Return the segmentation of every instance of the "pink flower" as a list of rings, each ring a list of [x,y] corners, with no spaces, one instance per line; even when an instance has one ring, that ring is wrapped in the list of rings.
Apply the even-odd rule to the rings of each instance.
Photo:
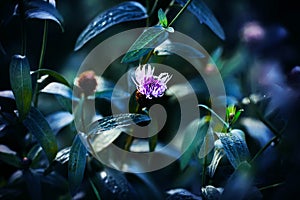
[[[136,86],[138,91],[139,92],[144,95],[145,95],[147,99],[152,99],[153,97],[157,98],[158,97],[162,97],[167,88],[167,82],[173,77],[167,73],[162,73],[158,76],[154,76],[154,69],[156,69],[149,64],[144,64],[146,65],[141,65],[136,69],[135,73],[135,77],[131,77]]]

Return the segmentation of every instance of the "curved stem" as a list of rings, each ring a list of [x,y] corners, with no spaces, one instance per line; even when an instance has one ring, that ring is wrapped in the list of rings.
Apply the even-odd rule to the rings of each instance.
[[[209,111],[219,119],[226,127],[228,130],[230,128],[229,124],[222,119],[219,115],[210,108],[207,106],[202,104],[198,104],[198,106],[206,109]]]
[[[44,60],[46,49],[47,40],[48,30],[48,21],[46,20],[44,20],[44,26],[43,35],[41,51],[39,62],[38,69],[39,71],[42,68]],[[40,74],[38,70],[37,76],[37,80],[35,88],[34,97],[34,106],[37,107],[38,103],[38,81],[40,77]]]
[[[188,0],[187,2],[177,14],[169,24],[168,27],[170,27],[177,19],[186,9],[192,1],[193,0]]]
[[[275,136],[267,143],[257,152],[250,162],[251,163],[253,163],[266,149],[275,141],[280,137],[277,135]]]

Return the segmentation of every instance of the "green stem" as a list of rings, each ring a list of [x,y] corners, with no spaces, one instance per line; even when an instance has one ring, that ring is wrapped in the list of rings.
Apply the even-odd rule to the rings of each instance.
[[[188,0],[187,2],[177,14],[169,24],[168,27],[170,27],[177,19],[186,9],[192,1],[193,0]]]
[[[97,199],[97,200],[101,200],[100,194],[99,193],[96,187],[91,179],[90,178],[88,179],[90,184]]]
[[[19,7],[21,19],[21,53],[23,56],[26,55],[26,40],[27,36],[26,32],[25,19],[24,2],[25,1],[21,0],[19,2]]]
[[[219,119],[226,127],[228,130],[230,128],[229,124],[226,122],[216,113],[210,108],[208,106],[201,104],[200,104],[197,106],[207,109],[209,111]]]
[[[148,63],[148,62],[150,59],[154,51],[154,49],[152,49],[147,55],[144,61],[143,60],[141,64],[145,64]]]
[[[272,188],[276,187],[281,186],[285,183],[283,182],[279,182],[281,183],[278,183],[267,186],[259,188],[260,191]]]
[[[44,26],[43,35],[41,51],[39,62],[38,69],[39,71],[42,68],[44,60],[46,49],[47,40],[48,30],[48,21],[46,20],[44,20]],[[38,103],[38,85],[39,87],[38,81],[40,77],[40,72],[38,71],[37,75],[37,79],[34,95],[34,106],[37,107]]]
[[[275,141],[280,137],[277,135],[275,136],[267,143],[257,152],[250,162],[251,163],[253,163],[266,149]]]

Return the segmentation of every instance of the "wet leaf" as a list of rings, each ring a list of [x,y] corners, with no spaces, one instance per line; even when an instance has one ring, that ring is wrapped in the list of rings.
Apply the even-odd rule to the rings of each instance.
[[[103,131],[107,131],[112,129],[125,127],[131,125],[137,124],[143,122],[148,122],[150,121],[150,117],[146,115],[130,113],[126,113],[124,114],[119,114],[102,118],[103,119],[98,120],[90,125],[88,129],[88,135],[93,134],[98,134],[102,132]]]
[[[223,145],[225,153],[232,166],[236,169],[243,162],[248,160],[250,156],[250,155],[245,139],[243,131],[237,129],[233,129],[230,133],[216,133]]]
[[[19,112],[19,116],[21,120],[23,120],[29,112],[31,106],[32,92],[32,87],[29,62],[25,56],[18,55],[14,55],[12,58],[10,65],[10,83],[16,100],[16,104]]]
[[[116,24],[118,24],[124,22],[138,20],[143,19],[147,17],[147,12],[146,10],[140,3],[132,1],[128,1],[120,4],[101,13],[92,20],[89,24],[79,36],[76,42],[76,44],[74,50],[76,51],[78,50],[89,41],[93,38],[101,33],[108,28]]]
[[[91,124],[88,129],[88,134],[89,138],[91,141],[92,146],[95,152],[98,152],[102,150],[108,146],[120,135],[122,131],[125,127],[143,122],[147,122],[151,120],[150,119],[147,115],[135,114],[128,113],[126,114],[120,114],[112,116],[105,117]]]
[[[16,152],[13,151],[6,146],[1,144],[0,145],[0,160],[5,163],[15,167],[20,168],[21,166],[21,162],[19,158],[17,157]]]
[[[129,49],[125,55],[122,59],[121,63],[127,63],[135,61],[139,59],[143,56],[150,52],[153,49],[159,45],[163,42],[168,38],[168,31],[162,27],[160,26],[155,26],[147,29],[142,33]]]
[[[73,143],[70,152],[68,167],[68,177],[71,191],[73,192],[78,188],[82,181],[83,180],[86,163],[86,155],[87,151],[80,138],[77,134],[73,141]]]
[[[204,0],[193,0],[188,7],[188,10],[194,15],[195,15],[201,24],[203,23],[207,25],[217,36],[223,40],[225,39],[225,34],[221,26],[215,17],[212,12],[203,1]],[[183,6],[186,4],[188,0],[176,0],[176,2],[177,2]]]
[[[51,161],[55,158],[58,148],[56,141],[56,139],[48,123],[42,114],[36,108],[32,107],[28,115],[23,121],[23,123],[28,130],[34,135],[44,150],[47,156],[49,161]]]

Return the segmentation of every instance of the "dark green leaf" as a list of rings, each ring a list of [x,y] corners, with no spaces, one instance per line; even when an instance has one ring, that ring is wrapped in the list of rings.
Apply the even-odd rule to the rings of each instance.
[[[65,85],[71,88],[70,84],[68,82],[62,75],[55,71],[47,69],[40,69],[38,70],[37,70],[31,73],[32,74],[40,74],[41,76],[44,75],[48,75],[52,77],[55,81]]]
[[[3,145],[0,144],[0,160],[7,164],[11,165],[15,167],[19,168],[21,167],[21,163],[20,159],[16,156],[16,152],[13,151],[8,148],[7,146]]]
[[[54,135],[48,123],[44,117],[36,108],[32,107],[28,116],[24,119],[23,123],[28,130],[34,135],[44,150],[47,156],[49,161],[52,161],[55,157],[58,149],[55,136]]]
[[[221,141],[222,143],[227,157],[230,162],[235,169],[243,162],[248,160],[250,156],[250,154],[244,137],[244,133],[241,130],[235,129],[228,133],[217,133],[217,135]]]
[[[159,23],[165,28],[168,26],[168,21],[166,16],[162,9],[159,9],[158,12]]]
[[[200,148],[200,145],[202,145],[205,137],[207,133],[209,122],[208,124],[208,119],[207,117],[203,117],[200,121],[200,119],[196,119],[188,125],[184,132],[185,137],[184,138],[181,149],[184,152],[180,159],[180,165],[181,169],[183,169],[187,166],[190,161],[192,157],[196,152],[196,150]]]
[[[24,56],[18,55],[14,55],[10,64],[10,83],[15,97],[20,119],[24,119],[30,110],[32,97],[32,86],[30,72],[30,67],[27,58]]]
[[[205,24],[219,37],[223,40],[225,39],[225,35],[223,30],[221,26],[217,20],[214,16],[212,12],[203,1],[204,0],[193,0],[188,7],[188,9],[192,14],[196,16],[200,23],[204,23]],[[182,5],[182,6],[186,4],[188,0],[176,0],[178,3]]]
[[[73,142],[70,152],[70,154],[68,166],[68,177],[71,191],[73,192],[78,188],[82,181],[83,180],[86,162],[86,155],[87,151],[80,138],[79,135],[76,135]]]
[[[147,17],[147,12],[145,8],[139,3],[138,2],[128,1],[130,2],[125,2],[118,5],[101,13],[92,20],[89,24],[79,36],[76,42],[76,44],[74,50],[76,51],[78,50],[85,44],[93,38],[108,28],[116,24],[118,24],[124,22],[143,19]]]
[[[102,132],[103,131],[107,131],[116,128],[120,128],[135,124],[137,124],[143,122],[148,122],[150,121],[150,117],[146,115],[129,113],[124,113],[126,114],[119,114],[102,118],[103,119],[98,120],[90,125],[88,129],[88,135],[93,134],[98,134]]]
[[[132,62],[137,60],[148,53],[153,49],[155,48],[163,42],[168,38],[168,31],[162,27],[160,26],[155,26],[147,29],[142,33],[130,48],[123,58],[121,62],[123,63],[127,63]]]
[[[49,3],[45,1],[38,0],[35,0],[31,1],[26,1],[25,6],[25,17],[29,19],[36,19],[51,20],[55,22],[61,27],[62,31],[64,31],[63,26],[63,18],[56,8],[50,3]]]

